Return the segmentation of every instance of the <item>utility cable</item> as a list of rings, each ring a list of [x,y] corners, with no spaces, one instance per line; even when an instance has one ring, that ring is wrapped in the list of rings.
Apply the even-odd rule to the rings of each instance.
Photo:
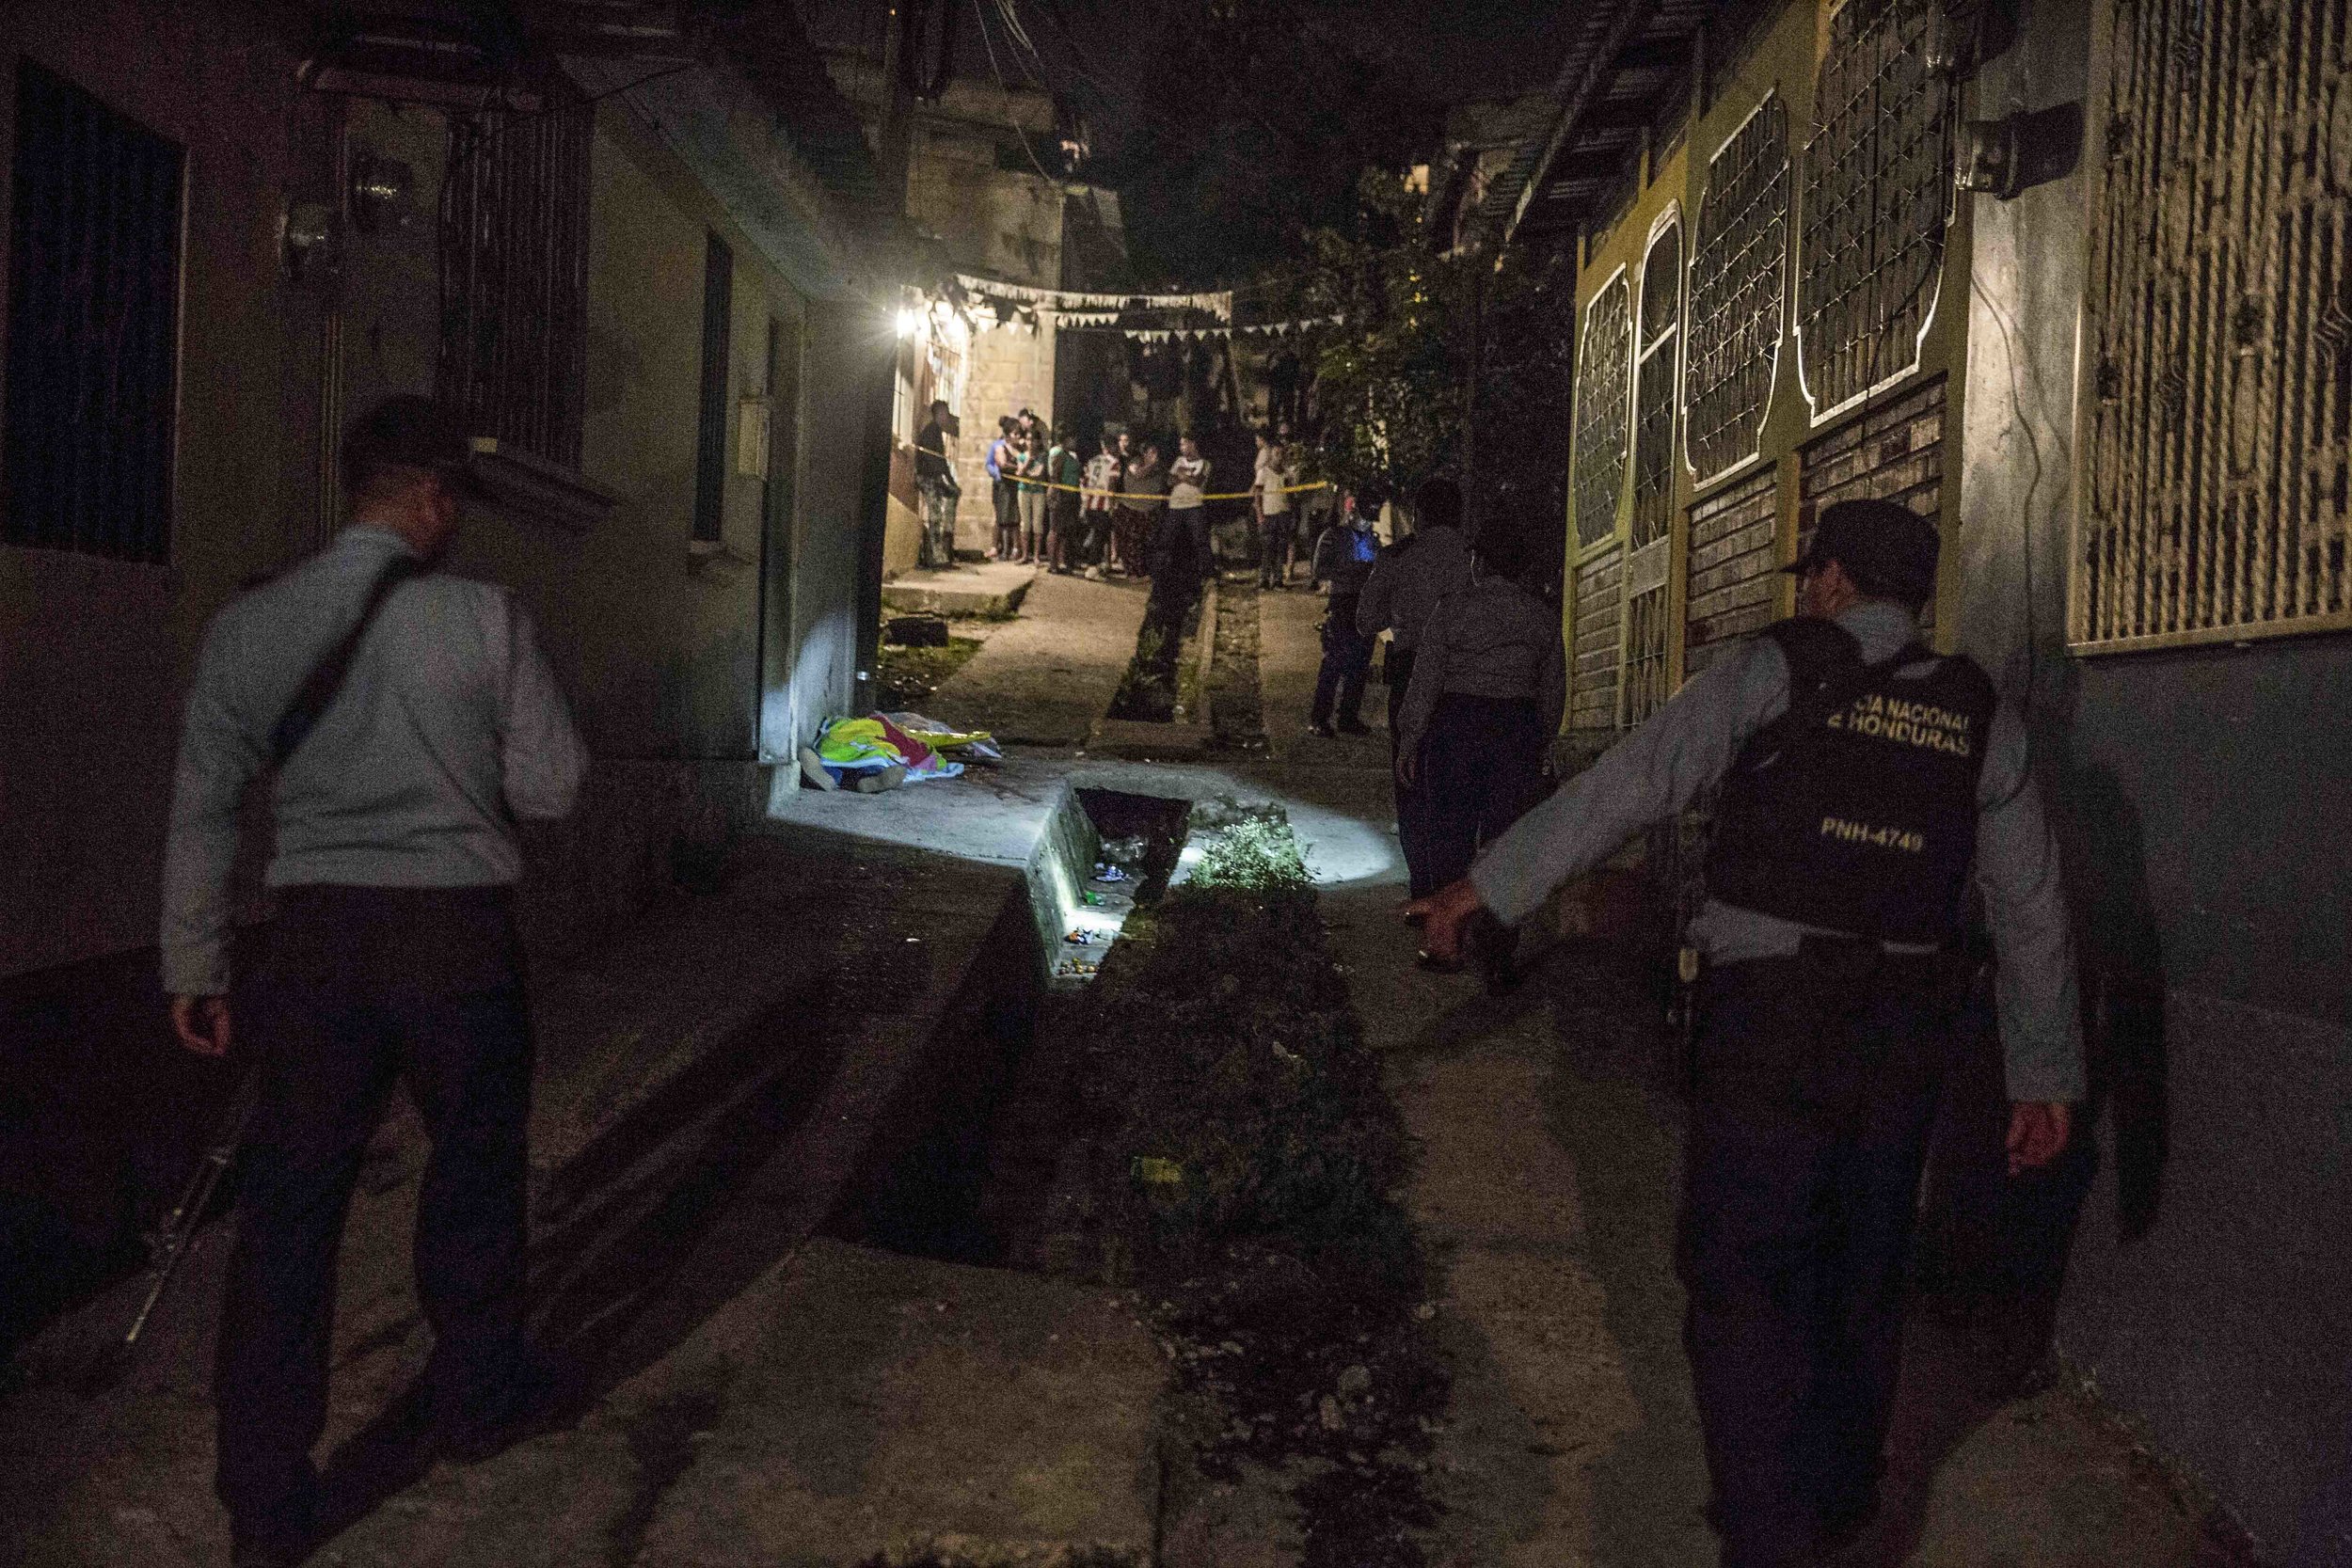
[[[1015,133],[1025,152],[1041,178],[1058,184],[1057,177],[1048,172],[1035,151],[1011,105],[1011,96],[1015,89],[1007,82],[998,63],[988,25],[986,9],[982,0],[971,0],[993,75],[1007,99],[1006,122]]]

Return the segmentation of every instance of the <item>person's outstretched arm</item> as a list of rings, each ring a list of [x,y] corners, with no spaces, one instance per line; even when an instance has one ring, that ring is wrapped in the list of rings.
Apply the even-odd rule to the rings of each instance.
[[[1482,907],[1507,925],[1518,925],[1536,911],[1556,888],[1599,864],[1635,832],[1686,808],[1705,788],[1721,779],[1750,735],[1787,706],[1788,673],[1786,658],[1771,639],[1754,638],[1738,652],[1689,682],[1661,711],[1527,815],[1484,851],[1467,878],[1406,907],[1407,917],[1423,922],[1422,946],[1439,959],[1456,958],[1462,923]]]

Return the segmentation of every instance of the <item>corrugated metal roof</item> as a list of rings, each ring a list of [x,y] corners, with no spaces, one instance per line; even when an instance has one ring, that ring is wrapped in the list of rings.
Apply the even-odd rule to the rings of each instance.
[[[1520,141],[1509,167],[1494,178],[1463,226],[1466,237],[1506,244],[1518,239],[1576,231],[1595,198],[1615,183],[1627,161],[1638,150],[1644,127],[1660,121],[1661,94],[1689,90],[1701,29],[1728,8],[1715,0],[1597,0],[1567,52],[1549,95],[1553,112]]]

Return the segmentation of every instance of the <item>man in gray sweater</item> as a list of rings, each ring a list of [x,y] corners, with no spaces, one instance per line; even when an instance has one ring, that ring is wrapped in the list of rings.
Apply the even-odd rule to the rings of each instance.
[[[470,453],[463,426],[437,404],[404,396],[358,421],[342,448],[352,522],[326,550],[225,608],[210,626],[187,705],[167,848],[161,938],[164,984],[182,1044],[201,1055],[249,1047],[262,1077],[247,1143],[216,1364],[216,1488],[231,1517],[233,1562],[244,1568],[298,1561],[314,1542],[316,1477],[310,1451],[325,1425],[337,1243],[361,1160],[396,1078],[405,1084],[433,1143],[420,1195],[415,1273],[436,1345],[426,1372],[440,1451],[462,1460],[488,1453],[545,1400],[523,1350],[525,1131],[533,1054],[510,891],[522,867],[513,821],[569,813],[587,761],[526,612],[504,589],[434,570],[454,531]],[[260,972],[232,1000],[225,951],[239,800],[248,783],[273,764],[276,850],[265,876],[278,906]]]

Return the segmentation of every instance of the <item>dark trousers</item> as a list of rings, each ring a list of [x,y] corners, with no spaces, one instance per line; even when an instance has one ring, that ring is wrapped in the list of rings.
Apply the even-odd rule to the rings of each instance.
[[[1215,571],[1214,547],[1205,506],[1169,509],[1166,532],[1169,542],[1169,559],[1173,562],[1189,560],[1189,571],[1203,578]]]
[[[1400,832],[1414,896],[1424,895],[1466,875],[1480,847],[1500,836],[1541,799],[1547,739],[1536,703],[1531,699],[1501,699],[1449,693],[1440,697],[1421,744],[1418,784],[1400,796]]]
[[[1323,653],[1311,708],[1311,723],[1320,725],[1332,721],[1336,711],[1339,721],[1352,727],[1361,723],[1361,698],[1368,675],[1373,641],[1357,631],[1358,594],[1335,594],[1328,599],[1321,637]]]
[[[1899,1360],[1905,1268],[1926,1143],[1963,998],[1943,959],[1883,956],[1873,944],[1808,939],[1798,958],[1727,964],[1704,975],[1692,1068],[1693,1102],[1677,1259],[1689,1299],[1685,1329],[1725,1568],[1778,1568],[1815,1561],[1820,1541],[1874,1508]]]
[[[417,1287],[437,1341],[427,1373],[437,1418],[457,1424],[493,1417],[518,1367],[524,1314],[526,1136],[532,1056],[518,944],[504,889],[421,890],[317,887],[285,890],[250,999],[250,1036],[260,1052],[262,1096],[243,1156],[237,1239],[230,1266],[216,1361],[217,1492],[241,1527],[262,1529],[296,1525],[316,1479],[310,1452],[325,1427],[338,1244],[360,1164],[396,1079],[405,1084],[431,1139],[413,1245]]]
[[[1292,555],[1294,530],[1293,513],[1287,511],[1264,514],[1260,522],[1260,586],[1276,587],[1287,583]]]

